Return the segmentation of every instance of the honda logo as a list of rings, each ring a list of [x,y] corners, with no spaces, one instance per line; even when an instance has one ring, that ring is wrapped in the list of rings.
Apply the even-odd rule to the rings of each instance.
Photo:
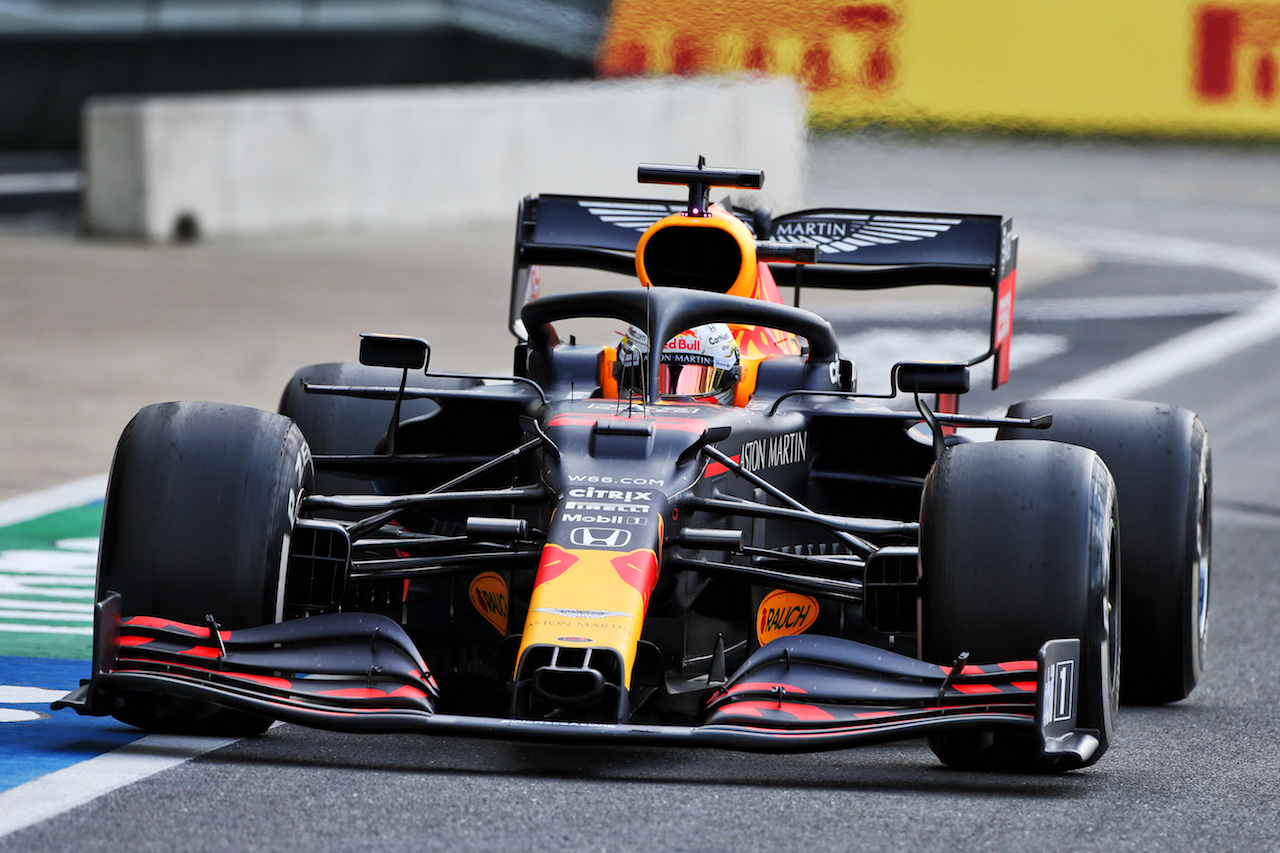
[[[572,530],[570,537],[572,544],[582,547],[613,548],[625,547],[631,539],[630,531],[620,529],[588,527],[577,527]]]

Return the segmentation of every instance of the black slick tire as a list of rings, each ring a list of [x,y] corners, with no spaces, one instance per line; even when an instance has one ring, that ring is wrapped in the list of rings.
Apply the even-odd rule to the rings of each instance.
[[[317,455],[349,455],[372,454],[382,438],[386,435],[394,408],[393,401],[306,392],[303,385],[379,387],[399,387],[403,373],[399,369],[367,366],[357,363],[324,363],[306,366],[298,370],[284,388],[277,411],[296,422],[313,453]],[[375,491],[370,481],[321,470],[316,472],[315,490],[320,494],[370,494]],[[430,399],[406,399],[401,406],[400,422],[431,415],[439,409],[439,405]],[[475,386],[480,380],[432,378],[429,387],[450,390]],[[409,379],[409,387],[426,387],[420,374]]]
[[[207,402],[176,402],[147,406],[127,425],[116,448],[105,502],[97,579],[98,600],[110,590],[121,594],[122,616],[151,615],[202,626],[211,614],[223,630],[270,624],[281,619],[285,562],[301,495],[311,487],[311,456],[300,431],[288,418],[254,409]],[[252,715],[167,696],[127,693],[113,715],[123,722],[152,731],[210,734],[246,734],[264,731],[271,721]]]
[[[1115,478],[1120,504],[1122,562],[1124,566],[1123,596],[1126,606],[1125,658],[1121,676],[1121,697],[1126,703],[1157,704],[1181,700],[1190,694],[1203,674],[1208,622],[1211,538],[1212,469],[1209,437],[1195,413],[1168,405],[1137,401],[1095,400],[1032,400],[1013,405],[1008,412],[1013,418],[1053,414],[1052,426],[1044,430],[1018,428],[1002,430],[1001,440],[1054,440],[1092,449],[1100,455]]]
[[[949,447],[927,477],[922,498],[920,552],[921,576],[920,650],[923,660],[949,665],[964,651],[975,664],[1034,659],[1043,642],[1058,638],[1080,638],[1081,648],[1077,729],[1092,729],[1100,744],[1087,761],[1063,757],[1043,762],[1036,737],[1005,731],[977,731],[933,737],[929,746],[950,767],[987,770],[1067,770],[1093,763],[1107,750],[1114,733],[1119,687],[1119,565],[1116,498],[1113,481],[1103,462],[1091,451],[1052,442],[978,443]]]

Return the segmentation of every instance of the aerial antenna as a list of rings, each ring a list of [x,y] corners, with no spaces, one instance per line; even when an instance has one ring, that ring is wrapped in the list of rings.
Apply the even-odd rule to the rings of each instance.
[[[619,346],[618,358],[615,362],[615,374],[619,379],[615,415],[619,414],[622,410],[624,392],[621,377],[627,371],[629,362],[634,362],[632,376],[635,370],[639,370],[641,366],[640,348],[638,343],[630,341],[628,332]],[[628,417],[633,416],[634,399],[635,395],[629,388],[625,393],[626,403],[626,413]],[[647,374],[641,369],[641,387],[640,392],[643,399]]]
[[[646,290],[646,333],[649,343],[649,359],[653,359],[655,355],[655,337],[652,322],[652,303],[653,295],[651,285]],[[649,374],[648,365],[642,365],[642,389],[643,397],[642,402],[647,404],[653,398],[649,395],[651,390],[647,385]]]
[[[708,215],[710,185],[698,182],[690,182],[689,187],[688,206],[687,215],[694,217]],[[705,170],[706,160],[705,155],[699,155],[696,169],[700,172]]]

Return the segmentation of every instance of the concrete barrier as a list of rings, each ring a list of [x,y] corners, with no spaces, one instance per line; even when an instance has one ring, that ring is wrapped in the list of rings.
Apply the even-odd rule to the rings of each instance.
[[[98,99],[87,104],[85,120],[86,222],[95,233],[166,239],[184,233],[223,235],[331,229],[386,229],[513,217],[518,198],[533,192],[667,196],[673,188],[644,187],[634,182],[637,162],[693,163],[703,153],[710,164],[765,169],[765,191],[750,196],[781,209],[802,203],[806,104],[794,82],[772,79],[710,80],[706,78],[207,96]]]

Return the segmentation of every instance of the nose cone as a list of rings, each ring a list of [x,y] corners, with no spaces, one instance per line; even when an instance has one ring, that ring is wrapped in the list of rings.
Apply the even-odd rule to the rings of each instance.
[[[659,574],[658,541],[640,543],[642,547],[631,549],[612,549],[605,547],[565,548],[552,544],[545,546],[531,599],[523,636],[520,657],[531,647],[541,645],[565,648],[613,649],[622,659],[622,686],[629,686],[631,670],[649,599]],[[615,537],[622,528],[593,528],[578,525],[570,531],[595,531],[592,535]],[[655,531],[653,538],[659,540],[661,532]]]

